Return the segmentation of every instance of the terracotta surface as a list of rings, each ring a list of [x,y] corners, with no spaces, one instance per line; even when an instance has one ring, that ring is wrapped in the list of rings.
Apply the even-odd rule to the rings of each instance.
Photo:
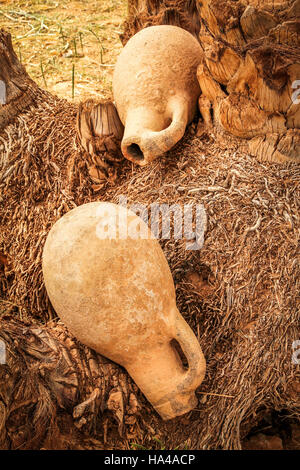
[[[113,81],[113,87],[114,97],[121,120],[125,126],[125,132],[122,144],[122,151],[125,157],[143,166],[167,151],[179,141],[184,134],[187,124],[193,119],[200,90],[196,75],[197,67],[201,60],[202,50],[197,40],[188,32],[176,26],[163,25],[145,28],[131,38],[119,56],[115,69]]]
[[[177,310],[173,280],[167,261],[157,240],[150,237],[151,233],[142,220],[129,210],[110,203],[96,202],[83,205],[67,213],[52,227],[45,244],[43,255],[43,271],[46,288],[53,306],[59,316],[72,333],[83,343],[125,367],[133,379],[164,420],[188,412],[198,404],[194,392],[203,380],[205,372],[205,361],[197,338]],[[132,234],[133,227],[139,225],[149,239],[133,239],[118,230],[113,231],[117,213],[120,220],[127,220]],[[179,356],[171,343],[173,339],[177,339],[188,362],[188,369],[185,369]],[[103,239],[103,227],[108,228],[109,238]]]

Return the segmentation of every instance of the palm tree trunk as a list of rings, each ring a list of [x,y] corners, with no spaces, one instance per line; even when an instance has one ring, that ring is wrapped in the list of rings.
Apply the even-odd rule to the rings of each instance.
[[[203,60],[198,69],[198,77],[202,92],[199,102],[199,107],[203,120],[202,132],[215,128],[247,140],[250,153],[261,160],[285,162],[300,161],[300,92],[300,54],[299,50],[300,38],[299,1],[260,2],[244,1],[203,0],[184,2],[180,0],[158,2],[151,0],[130,0],[130,16],[125,26],[124,41],[143,27],[155,24],[174,24],[182,27],[197,35],[203,50]]]
[[[121,39],[124,45],[132,35],[136,33],[141,29],[148,26],[160,24],[169,24],[181,27],[198,37],[200,26],[199,16],[197,11],[196,0],[162,0],[128,0],[128,17],[124,25],[124,32],[121,36]]]

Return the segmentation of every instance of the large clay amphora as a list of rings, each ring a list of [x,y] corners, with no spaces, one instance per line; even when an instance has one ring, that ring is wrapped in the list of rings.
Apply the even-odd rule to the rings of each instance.
[[[197,67],[201,60],[202,52],[199,42],[190,33],[179,27],[166,25],[145,28],[132,37],[124,48],[119,57],[114,71],[113,86],[114,99],[121,120],[125,126],[125,131],[122,143],[122,152],[126,158],[143,166],[173,147],[183,136],[187,125],[194,117],[200,90],[197,78]]]
[[[130,375],[163,419],[169,419],[187,412],[196,406],[195,390],[202,382],[205,372],[205,360],[198,341],[191,329],[180,314],[176,306],[175,291],[172,277],[167,261],[159,244],[141,218],[126,208],[111,203],[95,202],[76,207],[58,220],[49,232],[43,252],[43,272],[46,289],[54,309],[63,322],[79,341],[126,368]],[[188,366],[182,362],[182,354],[186,359]]]

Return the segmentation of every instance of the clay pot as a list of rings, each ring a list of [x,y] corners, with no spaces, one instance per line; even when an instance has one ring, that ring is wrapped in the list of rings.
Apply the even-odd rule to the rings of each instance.
[[[143,166],[167,151],[183,137],[187,125],[194,117],[200,90],[196,72],[202,56],[202,51],[199,43],[190,33],[176,26],[163,25],[145,28],[132,37],[124,48],[119,57],[115,68],[113,82],[113,90],[116,106],[121,120],[125,126],[125,131],[122,143],[122,152],[126,158]]]
[[[123,207],[108,203],[95,202],[83,205],[67,213],[53,226],[46,240],[43,255],[43,272],[46,289],[55,311],[72,333],[83,343],[105,356],[125,367],[133,379],[164,420],[189,412],[197,403],[194,391],[202,381],[205,373],[205,360],[198,341],[193,332],[177,310],[173,280],[168,264],[158,242],[143,221],[132,212]],[[127,221],[129,227],[128,232],[132,238],[132,228],[140,226],[146,234],[144,239],[129,238],[123,228]],[[188,369],[184,367],[175,345],[180,345],[188,363]],[[116,228],[116,221],[124,223]]]

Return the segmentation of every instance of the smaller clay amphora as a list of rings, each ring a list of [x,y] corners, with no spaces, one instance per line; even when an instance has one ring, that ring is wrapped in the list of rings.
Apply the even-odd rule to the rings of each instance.
[[[126,45],[118,58],[113,77],[113,90],[115,103],[121,120],[125,127],[125,131],[122,143],[122,152],[126,158],[143,166],[173,147],[183,136],[187,125],[194,117],[200,90],[197,78],[197,67],[202,58],[202,52],[199,42],[190,33],[179,27],[166,25],[145,28],[132,37]]]
[[[109,203],[95,202],[76,207],[58,220],[49,232],[43,252],[43,272],[46,289],[56,313],[79,341],[126,368],[133,379],[163,419],[169,419],[187,412],[196,406],[195,390],[203,380],[205,372],[205,360],[197,338],[180,314],[176,306],[174,283],[168,264],[160,246],[145,223],[135,214],[123,207]],[[185,368],[174,344],[180,345],[188,363]]]

